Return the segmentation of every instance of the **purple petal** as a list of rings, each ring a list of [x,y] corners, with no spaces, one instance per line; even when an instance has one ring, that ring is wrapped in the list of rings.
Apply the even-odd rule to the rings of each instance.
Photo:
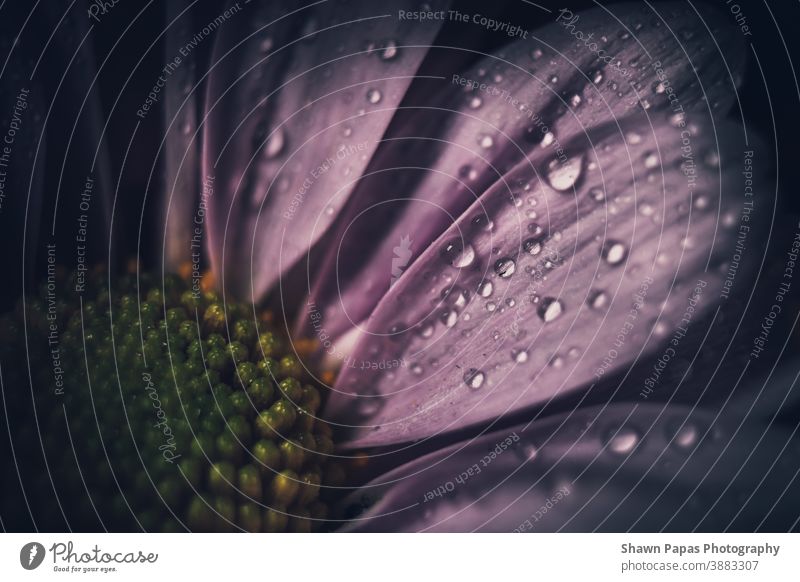
[[[321,313],[326,332],[334,337],[363,322],[406,268],[492,184],[502,180],[502,175],[528,156],[539,156],[543,148],[552,153],[591,127],[647,109],[650,114],[670,109],[673,94],[685,110],[708,105],[725,112],[735,96],[729,75],[736,77],[743,60],[743,45],[733,29],[715,30],[713,38],[727,60],[708,48],[712,40],[699,17],[683,5],[657,5],[655,13],[647,6],[629,4],[593,9],[576,17],[567,15],[494,55],[485,57],[468,70],[444,69],[438,72],[444,78],[422,82],[430,99],[414,109],[400,112],[406,117],[383,147],[356,188],[335,232],[324,240],[327,251],[321,267],[308,268],[317,282],[312,290],[313,310]],[[575,38],[577,33],[594,35],[589,44],[598,43],[595,53]],[[309,313],[303,313],[297,329],[307,333],[311,327]],[[599,61],[598,54],[615,56],[622,66]],[[439,49],[441,61],[460,51]],[[467,83],[486,84],[471,91]]]
[[[771,531],[792,529],[799,512],[792,500],[800,486],[794,480],[795,469],[789,458],[799,449],[796,438],[778,427],[724,425],[713,414],[676,406],[661,408],[650,405],[615,405],[601,408],[585,408],[565,416],[480,436],[425,456],[388,473],[351,495],[344,503],[341,518],[353,520],[344,528],[353,531],[504,531],[509,532],[578,531]]]
[[[257,299],[323,235],[345,203],[355,182],[368,163],[440,25],[441,21],[398,20],[396,11],[418,9],[415,2],[400,0],[382,4],[325,2],[284,14],[276,3],[250,4],[235,25],[221,26],[211,66],[207,99],[203,159],[204,180],[213,175],[216,190],[210,199],[208,244],[213,266],[233,292]],[[446,2],[430,2],[431,10],[441,10]]]
[[[328,419],[353,429],[351,446],[371,446],[419,439],[488,420],[569,394],[604,378],[669,342],[674,331],[690,324],[725,296],[726,265],[733,253],[742,205],[741,178],[743,142],[740,128],[726,124],[708,125],[689,114],[684,128],[667,112],[658,112],[642,123],[638,115],[606,122],[565,144],[566,160],[562,162],[549,150],[541,150],[494,186],[414,263],[376,308],[367,325],[368,332],[341,373],[328,405]],[[746,278],[747,265],[741,263],[738,276]]]

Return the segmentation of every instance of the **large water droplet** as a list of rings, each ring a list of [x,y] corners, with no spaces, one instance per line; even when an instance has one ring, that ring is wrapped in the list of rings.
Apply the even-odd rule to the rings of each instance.
[[[470,368],[463,376],[464,381],[467,386],[472,389],[479,389],[483,384],[485,380],[485,374],[480,370],[474,368]]]
[[[494,143],[493,138],[489,135],[483,134],[478,137],[478,142],[480,146],[484,149],[488,149],[492,147]]]
[[[552,297],[544,297],[541,301],[537,309],[537,314],[545,323],[549,323],[555,320],[560,316],[561,316],[564,310],[564,305],[560,300]]]
[[[265,148],[265,154],[267,158],[275,158],[283,151],[286,142],[285,131],[281,128],[277,128],[269,138]]]
[[[368,102],[372,104],[376,104],[381,101],[382,95],[380,91],[376,89],[370,89],[367,93],[367,98]]]
[[[630,428],[624,427],[611,432],[608,439],[607,446],[608,450],[616,454],[625,455],[630,454],[635,448],[639,441],[639,437],[636,431]]]
[[[627,247],[621,242],[613,240],[606,240],[601,247],[601,256],[608,264],[616,266],[623,262],[627,256]]]
[[[512,360],[517,363],[525,363],[528,359],[528,352],[523,349],[512,349],[511,354]]]
[[[475,252],[472,246],[463,242],[462,239],[454,239],[449,242],[444,244],[440,250],[440,255],[445,262],[454,267],[459,268],[463,268],[472,264],[475,258]]]
[[[486,298],[490,297],[493,292],[493,284],[490,280],[485,280],[480,283],[478,287],[478,292],[481,297]]]
[[[456,285],[450,287],[444,288],[441,293],[442,300],[447,304],[459,308],[463,308],[469,302],[469,291],[458,286]]]
[[[496,261],[494,267],[495,272],[499,277],[503,278],[507,278],[511,277],[514,273],[516,269],[516,264],[514,260],[510,258],[503,258]]]
[[[542,249],[542,245],[539,239],[535,238],[529,238],[523,242],[523,250],[529,254],[533,256],[538,255]]]
[[[385,44],[381,53],[380,54],[380,58],[385,61],[395,59],[399,51],[396,41],[390,40],[385,43]]]
[[[449,309],[444,311],[440,315],[440,320],[447,328],[451,328],[457,324],[458,318],[458,311],[454,309]]]
[[[583,155],[576,155],[568,158],[564,161],[557,158],[549,162],[546,174],[548,182],[552,188],[560,192],[564,192],[569,191],[573,188],[580,177],[582,171],[584,159]]]

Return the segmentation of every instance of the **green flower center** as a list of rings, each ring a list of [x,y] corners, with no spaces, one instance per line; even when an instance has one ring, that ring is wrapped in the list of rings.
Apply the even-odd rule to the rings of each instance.
[[[274,325],[269,314],[242,303],[223,303],[217,293],[192,290],[189,281],[169,275],[159,282],[147,276],[123,276],[108,289],[106,274],[98,270],[87,277],[86,291],[78,299],[71,280],[60,278],[54,295],[70,292],[72,299],[52,301],[53,285],[25,301],[28,351],[39,425],[48,464],[64,508],[79,524],[83,516],[96,514],[107,529],[162,531],[308,531],[321,529],[328,511],[319,496],[323,485],[341,485],[343,468],[329,459],[333,449],[330,427],[316,417],[325,394],[300,363],[288,338]],[[4,327],[23,338],[22,308],[5,317]],[[10,358],[25,363],[24,346],[6,342]]]

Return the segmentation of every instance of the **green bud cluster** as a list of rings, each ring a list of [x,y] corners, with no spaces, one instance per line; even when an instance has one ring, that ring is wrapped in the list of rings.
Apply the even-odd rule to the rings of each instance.
[[[224,302],[216,293],[193,290],[189,281],[168,274],[163,280],[125,275],[107,287],[107,274],[100,270],[90,274],[87,291],[64,302],[75,276],[60,279],[54,304],[46,288],[4,317],[1,326],[10,337],[27,337],[27,355],[21,342],[3,342],[3,361],[13,358],[28,362],[29,378],[21,377],[19,382],[32,385],[37,414],[34,423],[26,423],[27,439],[41,442],[62,506],[79,521],[81,515],[95,515],[107,529],[162,531],[308,531],[322,528],[328,510],[319,497],[324,485],[341,485],[342,468],[328,460],[333,450],[330,427],[316,418],[323,400],[322,388],[311,380],[293,352],[291,343],[263,312],[256,314],[251,304]],[[56,357],[62,374],[54,375]]]

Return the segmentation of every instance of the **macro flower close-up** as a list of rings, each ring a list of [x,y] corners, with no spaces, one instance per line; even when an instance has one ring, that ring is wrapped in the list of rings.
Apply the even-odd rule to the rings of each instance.
[[[792,195],[798,86],[791,67],[792,43],[767,4],[718,2],[574,2],[572,6],[527,2],[322,0],[309,3],[205,0],[145,3],[79,1],[66,6],[0,5],[2,51],[0,117],[0,232],[7,259],[0,328],[4,489],[0,512],[4,531],[26,532],[790,532],[800,524],[796,260],[800,249],[800,207]]]

